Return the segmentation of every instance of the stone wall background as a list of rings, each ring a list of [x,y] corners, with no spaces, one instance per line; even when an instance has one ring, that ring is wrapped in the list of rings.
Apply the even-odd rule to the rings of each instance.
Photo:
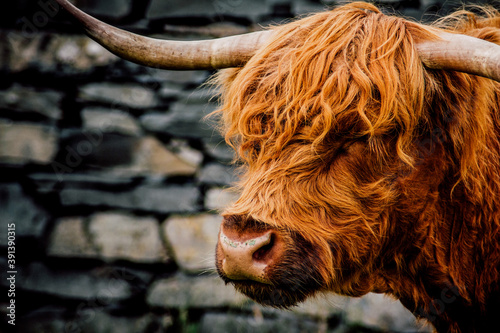
[[[83,35],[50,0],[9,2],[0,15],[0,199],[1,294],[6,295],[13,289],[7,277],[8,224],[15,223],[15,327],[20,332],[340,332],[428,332],[429,328],[419,323],[398,303],[380,295],[371,294],[359,299],[331,295],[308,302],[290,311],[279,311],[258,306],[224,285],[214,272],[213,255],[220,218],[216,212],[232,201],[236,194],[226,190],[236,177],[231,163],[232,153],[210,122],[201,119],[216,108],[213,89],[203,85],[212,73],[208,71],[164,71],[142,67],[117,58]],[[168,38],[192,39],[216,37],[256,30],[263,26],[335,5],[336,1],[230,0],[191,1],[141,0],[76,0],[78,7],[108,22],[139,33]],[[458,2],[435,0],[381,0],[381,6],[419,20],[429,20],[457,6]],[[8,298],[0,298],[1,331],[12,330]]]

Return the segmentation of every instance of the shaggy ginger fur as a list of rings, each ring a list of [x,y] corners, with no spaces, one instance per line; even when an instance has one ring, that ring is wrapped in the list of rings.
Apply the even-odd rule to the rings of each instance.
[[[485,332],[500,309],[499,273],[500,267],[500,83],[467,74],[425,69],[419,59],[415,45],[419,41],[438,38],[431,32],[438,28],[467,34],[500,44],[500,13],[492,8],[481,8],[478,14],[461,11],[439,21],[433,27],[382,14],[374,5],[354,3],[274,28],[275,37],[242,68],[223,71],[217,79],[223,88],[221,114],[226,139],[237,151],[244,170],[239,187],[242,197],[223,214],[232,223],[239,218],[244,229],[245,221],[257,221],[288,235],[288,247],[298,259],[313,250],[315,266],[297,268],[294,283],[301,286],[302,294],[284,303],[287,307],[317,291],[328,291],[357,296],[373,291],[393,295],[418,316],[429,319],[439,332]],[[246,287],[235,282],[235,287],[261,302],[266,293],[257,286]],[[276,280],[276,285],[292,285],[280,271],[291,269],[284,265],[270,270],[270,279]],[[307,275],[319,284],[307,292]],[[290,253],[285,259],[293,265]]]

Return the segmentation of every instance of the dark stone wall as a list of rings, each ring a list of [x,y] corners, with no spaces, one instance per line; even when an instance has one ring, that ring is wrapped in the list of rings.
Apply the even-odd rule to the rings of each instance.
[[[428,332],[429,328],[418,323],[399,303],[374,293],[356,300],[333,295],[310,301],[291,311],[279,311],[258,306],[222,283],[214,274],[213,255],[220,219],[216,212],[235,199],[235,194],[224,190],[235,180],[231,151],[209,121],[201,121],[204,116],[217,108],[213,90],[202,85],[213,73],[209,71],[164,71],[142,67],[117,58],[83,35],[78,27],[70,23],[68,16],[51,6],[52,0],[20,0],[7,2],[0,14],[0,243],[1,294],[0,305],[0,332],[14,329],[8,322],[14,318],[18,332],[253,332]],[[93,15],[131,31],[160,37],[190,39],[216,37],[256,30],[260,27],[337,5],[336,1],[230,0],[193,1],[140,0],[75,0],[76,5]],[[386,0],[377,2],[387,10],[420,20],[430,20],[451,10],[458,3],[438,0]]]

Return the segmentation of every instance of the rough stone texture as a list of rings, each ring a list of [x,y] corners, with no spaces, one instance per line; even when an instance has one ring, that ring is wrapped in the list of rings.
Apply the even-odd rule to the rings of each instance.
[[[173,186],[161,187],[144,185],[129,191],[113,192],[102,191],[82,188],[64,189],[60,192],[61,204],[69,206],[81,205],[96,206],[105,206],[118,208],[142,210],[144,211],[161,213],[192,212],[196,211],[199,192],[197,188],[190,186]]]
[[[184,140],[175,139],[170,141],[169,145],[172,150],[177,156],[191,165],[195,166],[198,168],[201,164],[203,162],[204,156],[200,150],[194,149]]]
[[[4,162],[18,164],[30,163],[30,162],[42,164],[50,163],[55,155],[57,148],[58,136],[54,128],[40,125],[21,123],[14,123],[10,121],[0,120],[0,162]]]
[[[233,149],[225,143],[225,142],[222,138],[218,140],[212,140],[204,143],[205,145],[205,149],[208,155],[220,161],[227,162],[225,163],[232,161],[235,157],[235,153]]]
[[[170,83],[168,82],[164,84],[158,92],[157,95],[163,99],[177,99],[182,92],[183,88],[176,84]]]
[[[202,138],[211,139],[215,137],[221,138],[218,132],[205,121],[202,118],[215,110],[215,105],[207,104],[187,104],[178,102],[173,105],[168,113],[148,113],[140,118],[141,124],[147,130],[156,133],[162,133],[177,137],[186,138],[193,138],[198,139]]]
[[[112,167],[128,165],[131,163],[134,146],[140,139],[135,137],[125,136],[113,133],[104,133],[99,130],[79,129],[69,129],[60,134],[63,138],[60,149],[57,155],[56,160],[52,165],[54,172],[59,175],[70,173],[87,168],[97,168],[107,170],[111,169]]]
[[[245,296],[236,293],[233,287],[224,285],[224,282],[216,276],[208,276],[190,277],[182,275],[177,275],[171,278],[157,280],[151,287],[147,297],[147,301],[150,306],[166,308],[200,308],[205,307],[209,308],[226,307],[238,308],[248,301]]]
[[[82,110],[82,115],[83,127],[87,129],[96,130],[103,132],[112,132],[135,136],[140,135],[142,131],[136,120],[130,114],[116,110],[110,110],[106,108],[98,107],[89,107]]]
[[[262,316],[279,317],[278,322],[285,327],[289,327],[282,320],[294,322],[297,317],[293,317],[294,313],[304,318],[303,323],[314,325],[308,328],[316,327],[315,332],[320,326],[316,323],[310,322],[305,318],[319,318],[320,322],[324,322],[333,315],[337,316],[345,327],[358,326],[388,332],[420,332],[431,333],[430,327],[416,322],[410,312],[402,307],[400,303],[378,294],[369,294],[361,298],[352,298],[333,295],[308,301],[297,308],[293,308],[291,312],[283,312],[278,310],[257,305],[245,297],[234,292],[234,288],[230,285],[226,286],[214,277],[201,277],[197,278],[180,275],[171,278],[160,280],[154,283],[148,296],[148,303],[152,306],[166,308],[230,307],[247,309],[257,314],[257,319],[246,317],[233,317],[219,318],[213,322],[202,322],[202,327],[209,332],[229,332],[234,330],[223,330],[236,325],[244,323],[256,325],[266,333],[270,326],[277,330],[275,321],[263,322]],[[220,330],[210,330],[210,327],[216,327]],[[286,329],[281,332],[288,332]]]
[[[213,86],[201,86],[203,87],[198,87],[191,91],[184,91],[186,90],[180,92],[179,97],[181,97],[180,102],[186,104],[200,104],[204,105],[213,102],[217,102],[217,97],[220,93],[220,88]]]
[[[87,12],[92,15],[109,17],[112,18],[121,18],[129,14],[132,8],[133,0],[111,0],[103,1],[81,0],[77,0],[73,2],[77,7]]]
[[[62,112],[60,105],[63,95],[61,92],[46,90],[38,91],[32,88],[21,86],[17,84],[8,89],[0,92],[0,109],[6,109],[15,110],[16,112],[37,113],[49,118],[56,119],[60,119]]]
[[[219,226],[222,221],[222,217],[218,215],[201,214],[203,215],[185,216],[186,217],[178,216],[170,217],[163,223],[162,228],[165,238],[168,242],[172,250],[176,263],[185,271],[194,273],[208,269],[215,270],[215,249],[218,237]]]
[[[47,72],[62,66],[63,71],[69,73],[75,73],[88,72],[96,66],[102,66],[111,64],[118,61],[118,58],[98,44],[87,37],[83,36],[69,36],[47,33],[40,33],[40,30],[24,21],[20,31],[10,31],[1,33],[6,42],[0,43],[0,47],[3,51],[4,61],[0,64],[0,68],[7,68],[14,72],[19,72],[31,68]]]
[[[91,216],[89,224],[89,231],[93,244],[98,251],[101,258],[109,260],[125,259],[135,262],[147,263],[164,262],[168,259],[159,235],[159,225],[156,219],[148,217],[135,217],[127,214],[117,213],[101,213]]]
[[[153,91],[147,87],[135,84],[129,84],[91,83],[80,88],[79,97],[85,102],[98,102],[111,104],[113,106],[122,106],[139,109],[150,108],[157,106],[158,102],[156,97]]]
[[[63,185],[68,188],[71,188],[76,186],[80,186],[84,184],[87,186],[122,187],[120,188],[127,187],[134,185],[134,179],[130,177],[125,177],[109,172],[100,172],[78,173],[67,173],[63,174],[51,173],[34,173],[29,175],[29,179],[33,184],[33,186],[38,193],[46,194],[47,193],[54,193],[58,194],[60,191],[60,186]]]
[[[167,3],[160,0],[152,0],[149,10],[147,14],[147,18],[152,19],[163,17],[215,17],[228,16],[245,17],[255,21],[270,12],[266,5],[265,0],[256,0],[251,2],[240,0],[219,0],[203,2],[188,2],[180,0],[171,1]]]
[[[309,14],[311,13],[320,12],[324,10],[328,10],[328,5],[325,0],[320,3],[310,1],[304,0],[302,1],[294,1],[291,6],[291,12],[296,16]]]
[[[95,246],[93,245],[85,225],[85,220],[80,217],[68,217],[66,218],[62,218],[56,221],[54,229],[52,232],[47,250],[47,254],[50,256],[61,257],[74,257],[78,258],[93,257],[98,257],[98,252]]]
[[[18,287],[24,290],[54,295],[66,298],[74,298],[86,300],[99,300],[108,302],[126,299],[132,295],[131,288],[126,280],[120,279],[113,276],[105,276],[103,272],[96,270],[92,272],[85,272],[58,270],[49,269],[39,262],[35,262],[23,269],[18,270],[18,275],[16,281]]]
[[[27,195],[23,191],[20,185],[16,183],[4,184],[0,182],[0,224],[3,229],[0,239],[0,246],[6,246],[8,241],[6,235],[8,224],[15,224],[16,237],[41,237],[49,219],[49,216],[45,210],[36,203]]]
[[[222,314],[209,313],[203,316],[200,325],[200,333],[236,332],[241,333],[252,333],[256,332],[263,333],[290,333],[313,332],[321,332],[326,330],[326,324],[322,324],[310,320],[288,316],[281,316],[277,318],[268,318],[243,316],[241,315],[229,316]]]
[[[218,163],[210,163],[203,168],[200,172],[198,178],[201,183],[213,185],[233,185],[237,178],[235,176],[235,172],[234,168],[230,166],[226,166]]]
[[[54,55],[56,59],[55,59],[54,63],[60,63],[80,71],[89,70],[95,65],[100,66],[108,64],[116,61],[119,59],[93,40],[86,38],[81,38],[63,37],[65,36],[54,39],[52,48],[55,52]],[[47,55],[47,63],[50,63],[49,55]]]
[[[371,293],[362,298],[346,298],[346,303],[344,307],[346,321],[355,324],[362,326],[385,331],[398,332],[427,332],[429,333],[433,331],[430,326],[416,323],[415,318],[408,310],[402,307],[400,302],[392,299],[382,294]]]
[[[333,315],[342,316],[344,311],[346,302],[348,301],[348,297],[338,295],[331,293],[321,294],[309,299],[302,303],[291,309],[292,312],[302,315],[326,319]]]
[[[58,155],[57,162],[53,166],[57,173],[72,172],[76,169],[87,167],[96,168],[107,168],[112,174],[123,176],[137,176],[148,175],[177,176],[181,175],[186,176],[195,174],[203,158],[200,154],[177,143],[170,148],[153,136],[132,137],[102,132],[98,129],[85,129],[80,132],[68,133],[65,139],[64,148]]]
[[[124,174],[155,174],[168,176],[177,175],[182,175],[186,176],[195,174],[202,159],[192,158],[187,151],[182,154],[176,154],[169,150],[159,141],[153,137],[143,137],[134,144],[131,148],[131,159],[130,164],[114,168],[117,173]]]
[[[118,316],[112,315],[100,309],[95,309],[87,306],[80,310],[77,317],[71,318],[66,317],[63,310],[56,311],[52,309],[44,309],[44,313],[39,315],[35,315],[32,321],[21,322],[18,324],[19,332],[28,333],[38,333],[42,332],[47,333],[73,332],[88,333],[107,333],[114,332],[127,333],[148,332],[148,327],[157,327],[164,332],[171,328],[173,320],[169,315],[162,318],[156,318],[151,314],[147,314],[135,316]]]
[[[236,193],[228,189],[216,188],[212,188],[207,191],[205,195],[205,200],[204,204],[206,209],[220,211],[227,207],[233,203],[238,199],[239,195]]]
[[[173,85],[177,87],[181,90],[189,86],[197,87],[205,82],[210,75],[209,71],[198,70],[188,71],[168,71],[150,68],[148,69],[149,77],[154,77],[155,82],[161,82],[165,84],[170,87]]]

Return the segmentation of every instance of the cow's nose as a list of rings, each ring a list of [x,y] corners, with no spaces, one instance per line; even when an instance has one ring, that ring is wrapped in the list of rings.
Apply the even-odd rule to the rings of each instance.
[[[222,271],[227,278],[234,280],[252,280],[267,284],[271,284],[269,280],[266,276],[266,269],[280,254],[280,244],[274,231],[268,230],[258,233],[253,233],[250,235],[241,235],[231,232],[226,232],[221,228],[219,239],[220,254],[222,255]]]

